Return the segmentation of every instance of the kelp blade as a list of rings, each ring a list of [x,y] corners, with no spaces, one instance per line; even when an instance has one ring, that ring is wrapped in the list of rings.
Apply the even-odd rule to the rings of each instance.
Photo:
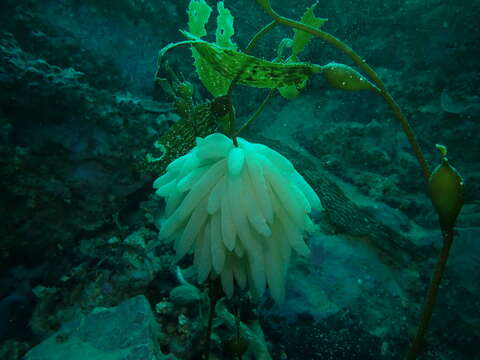
[[[183,33],[191,40],[196,40],[191,44],[212,68],[226,78],[234,80],[243,85],[260,88],[277,88],[290,85],[299,85],[306,80],[312,75],[322,71],[321,66],[312,64],[298,62],[285,64],[272,62],[254,57],[234,50],[220,47],[214,44],[203,41],[192,35],[185,32]]]

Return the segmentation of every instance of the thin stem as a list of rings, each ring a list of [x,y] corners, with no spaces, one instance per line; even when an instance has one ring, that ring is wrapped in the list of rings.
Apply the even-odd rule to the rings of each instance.
[[[240,321],[239,314],[238,305],[236,302],[234,305],[235,318],[236,334],[236,338],[235,340],[237,344],[239,343],[240,339]],[[241,356],[238,352],[237,354],[237,360],[241,360],[242,354]]]
[[[443,245],[430,286],[428,291],[425,305],[421,320],[417,329],[417,333],[407,354],[406,360],[415,360],[422,345],[427,328],[432,315],[433,310],[436,300],[440,284],[448,258],[449,253],[453,240],[453,229],[443,231]]]
[[[273,10],[268,2],[256,0],[269,15],[273,17],[276,22],[282,25],[300,30],[321,38],[350,57],[355,64],[367,74],[370,78],[379,88],[379,93],[385,100],[397,119],[399,120],[422,170],[423,176],[427,182],[430,176],[430,171],[420,146],[412,129],[407,119],[398,105],[388,91],[382,81],[371,67],[367,64],[365,60],[356,53],[352,48],[336,37],[324,31],[312,27],[303,23],[281,16]]]
[[[230,103],[229,120],[230,132],[233,143],[235,147],[238,147],[237,134],[235,131],[235,121],[236,117],[235,112],[232,101],[232,96],[233,95],[229,94],[229,105]]]
[[[279,24],[276,20],[274,20],[268,24],[258,31],[250,41],[244,51],[247,54],[253,50],[260,38],[264,36]]]
[[[205,360],[209,360],[211,336],[211,331],[213,322],[214,314],[214,306],[211,302],[210,306],[212,307],[210,309],[208,323],[207,332],[206,336],[207,336],[206,340],[205,351]]]
[[[275,94],[275,89],[270,89],[269,93],[263,101],[258,108],[242,126],[236,133],[235,136],[239,136],[241,132],[245,130],[260,114],[264,109],[267,104],[268,104]]]
[[[232,99],[232,95],[234,88],[242,74],[246,70],[250,63],[245,62],[240,70],[230,84],[227,94],[229,98],[230,108],[229,116],[229,120],[230,132],[232,140],[235,146],[238,147],[238,143],[237,138],[238,134],[244,129],[246,124],[243,125],[239,131],[235,132],[235,116],[233,104]],[[244,52],[248,53],[253,50],[257,43],[259,39],[265,35],[270,31],[278,24],[276,21],[272,21],[255,34],[247,46]],[[253,116],[246,122],[250,123],[258,116],[268,102],[270,98],[270,93]]]
[[[213,295],[212,291],[213,283],[211,276],[209,278],[209,295],[210,305],[208,322],[207,329],[206,338],[204,358],[205,360],[209,360],[210,348],[211,336],[213,321],[213,319],[215,315],[215,309],[217,301],[217,298]]]

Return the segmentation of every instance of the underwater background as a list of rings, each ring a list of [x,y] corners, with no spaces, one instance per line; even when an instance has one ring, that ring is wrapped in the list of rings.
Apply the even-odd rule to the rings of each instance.
[[[154,194],[153,181],[164,173],[168,163],[195,146],[194,138],[221,130],[216,102],[197,75],[189,44],[168,51],[166,73],[159,74],[159,50],[172,43],[186,40],[179,30],[187,30],[189,0],[57,0],[1,0],[0,11],[0,359],[53,360],[101,359],[118,360],[203,359],[208,336],[210,359],[310,360],[323,359],[404,359],[421,317],[426,295],[442,243],[442,234],[419,166],[399,122],[376,91],[342,91],[331,86],[321,75],[311,76],[293,99],[285,99],[275,90],[267,106],[241,135],[248,141],[265,144],[288,158],[316,192],[324,209],[310,213],[315,228],[304,236],[311,253],[307,256],[292,255],[286,277],[285,301],[277,304],[267,293],[258,299],[237,288],[232,299],[218,300],[210,334],[207,325],[215,286],[209,281],[198,284],[190,255],[177,262],[173,245],[158,236],[166,201]],[[432,170],[442,160],[435,144],[446,145],[450,162],[463,176],[465,202],[456,223],[453,242],[433,314],[418,359],[480,360],[480,22],[480,0],[414,0],[362,1],[322,0],[314,7],[315,16],[328,19],[321,28],[349,45],[374,69],[409,120]],[[255,34],[273,19],[253,0],[224,0],[224,6],[233,14],[235,32],[232,39],[242,51]],[[236,84],[232,99],[238,128],[258,109],[269,90]],[[349,57],[323,40],[314,37],[301,54],[301,61],[310,64],[343,63],[361,72]],[[295,34],[290,27],[277,26],[258,42],[250,53],[260,59],[281,61],[280,43]],[[272,7],[280,14],[298,21],[314,1],[271,0]],[[212,9],[205,40],[214,42],[218,1],[206,0]]]

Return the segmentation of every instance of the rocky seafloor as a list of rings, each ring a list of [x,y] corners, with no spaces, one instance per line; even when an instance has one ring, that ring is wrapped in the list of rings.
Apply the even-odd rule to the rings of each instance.
[[[144,164],[148,154],[156,154],[155,142],[180,119],[170,98],[153,83],[158,49],[182,38],[177,30],[185,27],[188,1],[3,1],[0,5],[0,289],[0,358],[5,360],[106,359],[200,359],[203,350],[208,313],[207,284],[197,284],[188,259],[175,263],[172,245],[159,240],[156,217],[163,208],[163,202],[154,196],[152,182],[158,175]],[[309,258],[294,257],[288,272],[286,300],[279,306],[266,296],[256,303],[245,293],[218,302],[211,343],[211,359],[232,359],[228,344],[237,331],[236,312],[241,320],[239,329],[250,345],[241,359],[403,359],[415,331],[441,243],[441,234],[419,168],[399,125],[379,97],[369,93],[343,92],[329,88],[320,78],[314,78],[298,98],[288,101],[275,97],[243,137],[263,142],[287,156],[301,173],[309,171],[316,180],[313,186],[327,209],[313,214],[315,230],[306,240],[312,252]],[[356,49],[377,72],[409,118],[431,166],[438,163],[437,142],[448,146],[449,158],[465,179],[465,204],[458,220],[452,251],[420,359],[480,359],[480,239],[480,141],[479,132],[480,100],[479,29],[480,3],[473,1],[393,1],[349,2],[330,0],[318,4],[317,15],[330,19],[324,27]],[[270,19],[250,0],[224,2],[235,16],[236,42],[244,48],[253,34]],[[193,84],[198,102],[208,98],[193,70],[189,52],[180,50],[171,60],[171,67]],[[303,57],[313,63],[349,60],[320,40],[312,42]],[[244,119],[259,106],[258,90],[239,88],[235,96],[238,119]],[[278,29],[257,45],[256,53],[272,59],[277,43],[291,30]],[[273,6],[284,14],[298,19],[310,2],[271,1]]]

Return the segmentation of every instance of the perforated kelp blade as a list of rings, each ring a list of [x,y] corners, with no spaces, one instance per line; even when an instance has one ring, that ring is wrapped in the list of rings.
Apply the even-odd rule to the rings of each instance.
[[[239,84],[260,88],[278,88],[283,86],[300,84],[314,74],[322,71],[322,67],[319,65],[300,62],[283,64],[272,62],[254,57],[235,50],[224,48],[217,45],[202,40],[187,32],[183,31],[181,32],[190,40],[192,45],[209,65],[224,77],[231,80],[236,79]]]

